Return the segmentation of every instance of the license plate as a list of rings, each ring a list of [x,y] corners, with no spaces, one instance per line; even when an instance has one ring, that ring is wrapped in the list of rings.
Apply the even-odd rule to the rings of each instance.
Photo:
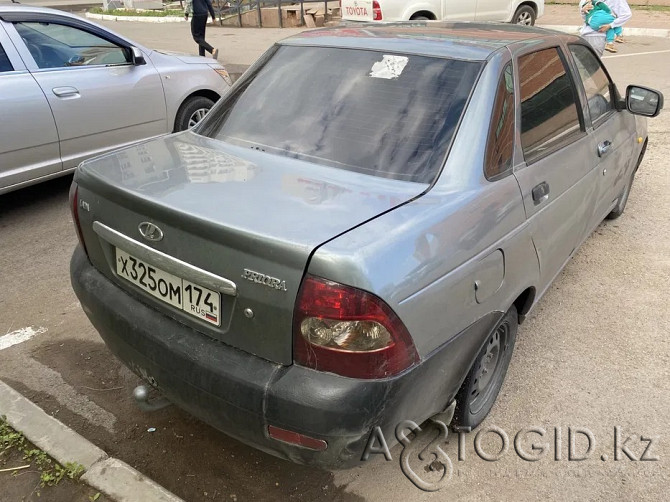
[[[116,271],[118,276],[130,282],[160,300],[186,312],[191,315],[216,326],[220,326],[220,294],[216,292],[169,273],[150,265],[116,247]]]

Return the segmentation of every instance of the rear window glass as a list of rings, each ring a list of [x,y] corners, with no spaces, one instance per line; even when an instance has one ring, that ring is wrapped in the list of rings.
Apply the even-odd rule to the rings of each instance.
[[[482,63],[351,49],[282,46],[238,89],[224,97],[224,104],[205,120],[198,132],[229,143],[377,176],[426,183],[432,182],[439,170]]]

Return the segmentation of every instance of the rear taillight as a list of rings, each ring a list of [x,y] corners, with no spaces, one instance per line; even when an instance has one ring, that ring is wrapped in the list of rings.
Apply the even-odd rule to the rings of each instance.
[[[81,246],[86,254],[88,255],[82,234],[78,211],[79,207],[78,190],[78,185],[74,182],[70,186],[69,197],[70,207],[76,232]]]
[[[294,361],[300,365],[349,377],[369,379],[388,377],[399,373],[418,362],[418,356],[406,327],[383,300],[365,291],[313,276],[306,276],[299,294],[294,315]]]
[[[373,0],[372,4],[373,10],[373,20],[377,21],[381,21],[382,19],[382,13],[380,5],[378,1],[377,0]]]

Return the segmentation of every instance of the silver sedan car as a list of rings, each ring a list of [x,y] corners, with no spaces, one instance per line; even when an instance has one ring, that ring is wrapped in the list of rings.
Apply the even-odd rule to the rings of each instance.
[[[575,36],[510,25],[442,24],[414,26],[370,26],[310,31],[277,44],[243,76],[195,128],[84,162],[77,170],[71,190],[71,204],[80,243],[71,260],[71,280],[82,307],[113,353],[169,400],[239,440],[292,461],[342,468],[360,462],[373,430],[392,438],[397,425],[408,419],[418,424],[436,415],[475,428],[492,408],[511,360],[517,329],[579,246],[605,218],[618,218],[623,212],[648,141],[645,116],[654,117],[663,107],[663,95],[645,87],[629,86],[624,99],[587,41]]]
[[[0,194],[70,172],[84,159],[137,141],[188,128],[198,122],[229,87],[230,79],[224,67],[216,61],[195,56],[170,55],[142,47],[117,34],[76,16],[59,11],[18,5],[0,7]]]

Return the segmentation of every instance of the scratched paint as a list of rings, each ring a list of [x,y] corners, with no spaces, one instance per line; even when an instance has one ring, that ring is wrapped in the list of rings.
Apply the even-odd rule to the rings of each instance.
[[[3,350],[15,345],[22,343],[31,339],[39,334],[45,333],[47,329],[43,327],[34,328],[32,327],[27,327],[6,334],[0,337],[0,350]]]

